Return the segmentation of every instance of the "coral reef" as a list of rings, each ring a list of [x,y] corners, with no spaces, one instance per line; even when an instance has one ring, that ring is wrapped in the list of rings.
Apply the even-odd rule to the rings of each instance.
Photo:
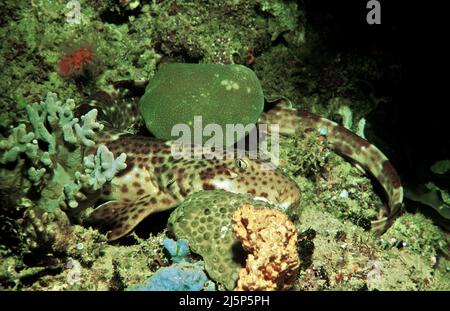
[[[448,273],[449,261],[441,256],[433,268],[430,259],[405,247],[399,249],[395,247],[387,248],[380,244],[380,240],[353,223],[339,218],[325,210],[319,205],[315,206],[305,205],[301,215],[301,221],[294,221],[299,233],[298,250],[302,264],[298,278],[293,288],[295,290],[449,290],[450,286],[448,279]],[[429,231],[440,230],[429,222],[423,222],[406,228],[405,234],[409,234],[408,230],[414,231],[419,230]],[[402,215],[396,221],[402,223],[406,215]],[[381,238],[387,241],[388,230]]]
[[[450,241],[437,227],[433,226],[433,222],[420,213],[414,214],[406,214],[394,223],[381,238],[380,243],[382,246],[387,248],[391,247],[404,248],[412,251],[415,253],[423,256],[429,260],[431,267],[436,263],[437,259],[443,255],[450,256]]]
[[[327,168],[331,151],[329,146],[324,136],[319,133],[314,132],[312,133],[301,133],[297,134],[303,139],[293,138],[289,138],[282,142],[289,145],[289,151],[295,150],[295,152],[291,152],[284,154],[288,149],[282,150],[282,156],[285,156],[287,160],[283,162],[283,167],[291,172],[295,176],[304,176],[308,177],[315,176],[322,174]]]
[[[339,156],[325,149],[320,153],[309,154],[306,149],[303,156],[293,159],[290,155],[299,152],[298,147],[307,142],[319,145],[308,149],[313,151],[324,144],[318,133],[312,133],[295,143],[288,139],[280,139],[280,161],[283,170],[295,179],[300,188],[302,197],[299,208],[287,211],[299,231],[298,250],[301,262],[299,276],[293,288],[295,290],[359,290],[363,289],[376,290],[440,290],[449,288],[448,276],[449,262],[444,256],[439,255],[446,246],[442,230],[420,214],[412,216],[408,214],[401,216],[387,232],[379,239],[365,231],[382,203],[374,191],[369,179]],[[324,155],[324,150],[327,157],[320,169],[320,173],[308,177],[297,172],[303,161],[308,161]],[[406,241],[405,248],[398,242],[410,235],[415,242],[411,241],[411,248]],[[429,237],[426,243],[431,243],[431,247],[424,246],[421,234]],[[422,255],[427,249],[432,251],[428,254],[437,254],[436,258]],[[395,228],[401,228],[401,234],[397,234]],[[391,243],[393,237],[396,243]]]
[[[32,142],[34,138],[34,133],[26,131],[26,127],[24,123],[11,130],[11,134],[5,139],[0,142],[0,149],[4,151],[1,158],[0,163],[4,164],[8,162],[12,162],[16,161],[19,154],[24,153],[26,154],[28,158],[33,158],[36,156],[38,147]]]
[[[147,8],[148,12],[152,12],[156,15],[151,19],[155,30],[151,38],[157,43],[159,52],[168,57],[178,59],[182,57],[190,62],[213,63],[222,63],[227,64],[245,59],[252,48],[257,52],[270,45],[272,41],[281,40],[285,37],[292,38],[296,45],[304,44],[303,12],[294,1],[250,1],[246,0],[240,1],[229,0],[220,2],[210,1],[203,2],[200,6],[193,3],[184,3],[177,1],[169,1],[158,6],[152,5]]]
[[[236,290],[249,290],[253,291],[258,290],[286,290],[293,286],[300,265],[300,261],[297,252],[297,232],[295,227],[285,214],[279,211],[272,209],[261,209],[248,204],[244,204],[234,212],[232,218],[233,230],[238,238],[242,243],[245,250],[249,252],[246,262],[245,267],[240,270],[239,277]]]
[[[83,122],[80,126],[79,119],[73,116],[73,111],[75,104],[73,100],[69,99],[64,102],[60,101],[54,93],[49,92],[45,100],[38,103],[31,104],[26,106],[27,120],[11,130],[10,135],[0,141],[0,148],[4,152],[1,158],[3,164],[9,164],[20,170],[26,170],[27,174],[23,174],[32,184],[36,189],[40,189],[45,194],[49,194],[48,198],[42,195],[43,200],[38,202],[38,206],[44,210],[54,210],[64,201],[64,197],[60,197],[62,190],[61,182],[64,181],[63,175],[68,176],[68,172],[73,172],[79,169],[81,165],[81,147],[84,143],[89,145],[93,143],[91,139],[95,137],[95,132],[103,126],[96,122],[96,111],[93,110],[83,117]]]
[[[150,276],[163,266],[167,266],[169,262],[164,253],[162,243],[166,237],[164,231],[156,236],[152,236],[145,240],[139,240],[138,244],[125,246],[119,245],[108,245],[102,236],[96,231],[86,229],[80,226],[73,226],[73,230],[78,239],[74,240],[75,244],[69,243],[70,252],[57,258],[47,258],[46,262],[35,263],[30,267],[30,261],[24,263],[21,259],[14,257],[4,257],[0,262],[0,288],[22,290],[123,290],[146,282]]]
[[[74,117],[75,101],[69,98],[64,102],[60,101],[55,93],[48,92],[45,100],[38,103],[34,103],[26,106],[27,116],[27,122],[19,125],[11,130],[11,134],[0,142],[0,148],[3,152],[0,163],[18,162],[18,156],[22,153],[30,164],[26,164],[22,159],[17,164],[27,170],[26,176],[34,186],[42,190],[42,200],[37,204],[42,210],[51,211],[61,206],[78,207],[77,200],[82,200],[85,196],[78,191],[83,187],[97,190],[101,188],[106,181],[110,181],[116,173],[126,167],[125,160],[127,155],[121,154],[116,160],[104,145],[99,145],[96,155],[82,156],[84,147],[93,147],[95,144],[94,140],[97,132],[102,130],[104,126],[97,121],[97,110],[93,109],[78,118]]]
[[[187,125],[194,134],[194,129],[203,124],[218,124],[222,129],[222,133],[226,133],[225,128],[226,124],[255,124],[263,110],[264,104],[264,98],[260,83],[253,71],[241,65],[195,64],[180,64],[165,64],[161,66],[147,87],[144,95],[140,101],[140,111],[147,127],[156,137],[167,140],[172,139],[174,134],[178,135],[180,133],[172,133],[175,125],[180,124]],[[234,138],[233,141],[226,141],[227,145],[235,144]],[[195,120],[195,116],[202,116],[201,121]],[[241,139],[243,134],[239,133],[236,139]],[[222,142],[222,136],[218,141]]]
[[[87,232],[80,232],[62,209],[69,207],[73,208],[78,206],[78,200],[85,200],[85,194],[80,191],[83,187],[87,189],[99,188],[98,183],[89,182],[94,178],[102,183],[111,179],[124,164],[120,159],[115,160],[105,146],[100,146],[95,160],[93,155],[84,158],[83,167],[83,150],[87,147],[93,147],[97,132],[103,129],[103,125],[96,121],[97,112],[94,108],[79,118],[74,117],[75,102],[70,99],[61,102],[54,93],[49,92],[42,102],[26,105],[27,116],[24,121],[12,129],[9,135],[0,140],[1,158],[1,173],[2,179],[15,174],[14,183],[1,182],[1,189],[10,193],[1,209],[5,209],[4,223],[19,224],[3,227],[3,234],[4,239],[18,242],[17,246],[11,245],[5,253],[14,257],[6,257],[15,264],[9,271],[14,271],[20,267],[24,267],[24,259],[16,260],[15,255],[35,257],[28,264],[33,265],[40,262],[48,263],[49,267],[35,273],[43,273],[61,268],[62,258],[69,256],[80,258],[83,248],[90,253],[90,259],[84,256],[83,263],[89,265],[98,252],[102,239],[97,236],[91,236],[91,241],[85,241],[83,235]],[[32,268],[25,268],[23,276],[21,272],[17,272],[19,283],[22,278],[36,278]]]
[[[62,134],[62,138],[58,143],[69,142],[67,143],[75,144],[79,142],[85,146],[93,146],[94,142],[91,139],[95,137],[95,131],[104,129],[102,125],[96,121],[97,111],[94,109],[81,117],[82,125],[79,124],[79,119],[73,116],[73,110],[75,107],[75,102],[69,98],[63,103],[59,101],[55,93],[48,92],[45,100],[38,103],[31,104],[26,106],[28,116],[28,120],[34,132],[25,132],[24,124],[22,124],[12,130],[13,132],[6,142],[2,142],[1,147],[4,149],[10,148],[6,154],[11,153],[17,147],[26,142],[26,149],[22,146],[21,151],[25,152],[29,159],[35,163],[37,162],[36,158],[39,158],[42,163],[47,166],[54,166],[50,157],[57,153],[57,135]],[[48,144],[48,149],[39,154],[39,146],[31,147],[30,141],[36,145],[39,140]],[[4,158],[5,162],[15,161],[17,156]],[[13,154],[17,154],[17,149]]]
[[[366,229],[370,229],[372,220],[376,219],[378,211],[384,207],[381,200],[375,193],[370,179],[356,167],[345,161],[342,157],[331,151],[325,137],[318,132],[310,132],[299,133],[299,137],[283,139],[280,140],[280,161],[283,170],[294,178],[299,186],[302,194],[302,199],[300,203],[300,211],[309,206],[322,207],[339,218],[345,220],[349,220]]]
[[[146,227],[116,243],[108,243],[98,231],[77,225],[76,209],[85,198],[82,190],[97,191],[124,165],[125,158],[118,154],[115,159],[105,147],[98,147],[86,158],[81,151],[96,141],[94,133],[102,129],[98,118],[131,133],[146,132],[132,110],[137,99],[124,96],[117,102],[106,101],[97,114],[90,112],[84,120],[80,115],[89,111],[81,109],[99,94],[111,93],[118,80],[151,80],[160,64],[177,62],[245,65],[255,72],[267,98],[289,98],[293,105],[347,125],[365,135],[386,151],[390,159],[413,164],[411,171],[420,171],[410,156],[431,159],[422,169],[426,172],[431,164],[447,157],[444,152],[438,156],[433,153],[445,149],[444,139],[434,146],[427,143],[446,131],[436,123],[436,110],[420,108],[418,119],[405,118],[405,110],[397,108],[394,90],[399,90],[403,70],[395,52],[390,56],[373,36],[367,36],[371,50],[358,49],[363,40],[356,40],[344,29],[348,47],[336,46],[336,33],[328,29],[334,14],[307,15],[305,3],[293,0],[155,1],[131,0],[80,0],[80,24],[71,22],[67,0],[0,1],[0,63],[4,64],[0,84],[0,276],[0,290],[121,290],[145,283],[157,271],[175,261],[195,260],[186,256],[187,247],[182,240],[171,243],[163,229],[155,229],[149,237]],[[293,177],[301,189],[301,207],[287,211],[299,232],[298,251],[301,261],[300,272],[292,290],[450,290],[450,262],[448,258],[448,235],[423,214],[437,210],[448,230],[448,159],[432,166],[433,178],[420,178],[420,188],[409,187],[407,210],[416,214],[403,214],[379,240],[367,231],[383,204],[368,178],[356,168],[330,150],[321,134],[316,132],[280,142],[282,169]],[[188,239],[193,251],[203,257],[205,269],[218,283],[219,289],[234,289],[246,255],[232,232],[231,215],[243,203],[259,205],[250,199],[226,194],[209,193],[195,196],[173,213],[171,234]],[[92,48],[96,74],[82,79],[63,77],[65,73],[78,73],[76,64],[66,72],[67,58],[81,47]],[[423,115],[429,111],[434,124],[426,128]],[[79,53],[76,58],[82,63],[90,58],[89,54]],[[349,107],[346,114],[338,113],[343,106]]]
[[[201,191],[190,196],[182,203],[177,208],[171,215],[169,219],[168,226],[169,230],[173,232],[177,239],[187,239],[193,252],[197,253],[202,257],[205,264],[205,268],[211,278],[224,286],[229,290],[234,289],[239,275],[239,271],[243,263],[244,257],[244,252],[239,242],[234,235],[231,222],[232,215],[235,210],[245,203],[252,204],[256,206],[269,207],[266,203],[259,201],[253,200],[250,196],[219,191]]]

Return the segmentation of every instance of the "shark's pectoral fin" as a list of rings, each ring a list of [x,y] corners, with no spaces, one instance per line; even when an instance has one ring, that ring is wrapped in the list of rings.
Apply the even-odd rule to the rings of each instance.
[[[175,205],[175,200],[170,197],[157,198],[151,197],[145,197],[134,202],[116,201],[110,201],[101,205],[95,209],[86,221],[86,224],[97,228],[106,233],[109,241],[115,240],[127,234],[135,228],[144,218],[153,213],[166,210]]]

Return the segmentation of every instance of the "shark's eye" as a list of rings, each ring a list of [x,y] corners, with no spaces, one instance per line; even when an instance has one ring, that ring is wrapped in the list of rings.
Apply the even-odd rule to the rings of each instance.
[[[245,170],[248,166],[248,164],[245,160],[241,159],[237,159],[235,162],[236,167],[240,169],[244,169]]]
[[[171,187],[176,181],[177,180],[173,179],[169,181],[166,186],[167,189]]]

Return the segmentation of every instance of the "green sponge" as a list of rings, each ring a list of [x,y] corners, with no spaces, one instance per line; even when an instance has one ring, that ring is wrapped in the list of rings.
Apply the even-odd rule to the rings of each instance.
[[[174,63],[161,65],[159,69],[148,85],[144,95],[140,100],[139,107],[148,130],[158,138],[166,140],[177,139],[181,134],[176,132],[173,137],[171,133],[174,124],[186,124],[190,129],[192,138],[194,136],[194,116],[202,116],[202,130],[208,124],[218,124],[222,129],[225,139],[225,124],[241,124],[245,126],[249,124],[255,124],[264,108],[264,97],[260,82],[253,71],[241,65],[199,64]],[[239,133],[234,139],[240,140],[246,133]],[[230,145],[236,142],[227,140],[225,144]],[[202,142],[207,140],[212,136],[204,136]]]

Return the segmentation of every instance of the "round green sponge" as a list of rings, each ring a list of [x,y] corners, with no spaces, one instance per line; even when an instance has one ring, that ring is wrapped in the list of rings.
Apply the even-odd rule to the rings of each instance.
[[[158,138],[166,140],[178,139],[182,134],[178,131],[171,133],[175,124],[184,124],[189,127],[192,139],[194,135],[194,116],[202,116],[201,124],[196,122],[195,135],[200,135],[202,143],[212,137],[207,134],[203,135],[203,129],[209,124],[217,124],[222,128],[223,138],[226,139],[226,124],[241,124],[245,126],[249,124],[255,124],[264,108],[264,97],[260,83],[254,72],[248,68],[241,65],[201,64],[174,63],[161,65],[159,69],[149,83],[139,103],[140,112],[149,131]],[[240,133],[231,141],[226,140],[226,145],[231,145],[237,140],[241,139],[246,133]]]

